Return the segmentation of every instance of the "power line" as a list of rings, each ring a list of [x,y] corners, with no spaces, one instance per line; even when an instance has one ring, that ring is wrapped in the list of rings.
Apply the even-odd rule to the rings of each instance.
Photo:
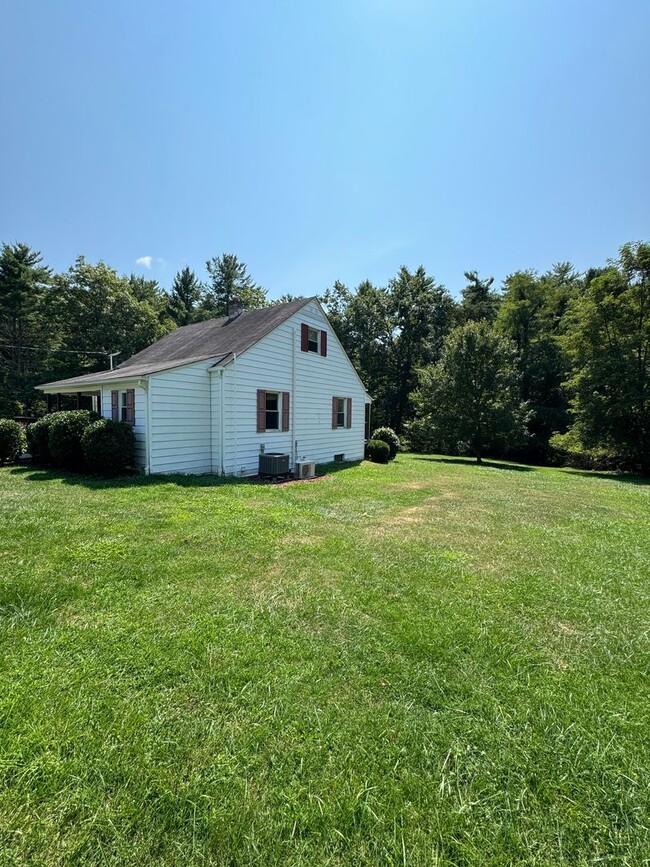
[[[104,351],[78,351],[58,349],[50,349],[42,347],[11,345],[0,345],[0,349],[24,349],[54,353],[77,354],[85,354],[104,355],[109,356],[118,354],[120,353],[112,353]]]

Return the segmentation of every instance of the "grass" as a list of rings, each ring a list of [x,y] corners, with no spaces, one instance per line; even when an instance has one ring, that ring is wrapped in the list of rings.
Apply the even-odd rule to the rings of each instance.
[[[182,477],[98,481],[26,468],[0,469],[0,864],[5,865],[632,865],[650,864],[649,739],[650,486],[637,479],[402,455],[388,467],[363,463],[312,483],[276,486]]]

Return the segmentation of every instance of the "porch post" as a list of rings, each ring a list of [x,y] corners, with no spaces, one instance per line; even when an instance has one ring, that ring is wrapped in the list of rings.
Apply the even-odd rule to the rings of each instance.
[[[76,396],[76,407],[78,411],[81,407],[81,394],[79,391]]]
[[[56,398],[57,396],[57,410],[60,411],[61,411],[61,393],[57,393]]]

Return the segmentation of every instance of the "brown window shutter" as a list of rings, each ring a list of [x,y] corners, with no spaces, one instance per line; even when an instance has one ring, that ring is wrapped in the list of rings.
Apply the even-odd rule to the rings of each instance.
[[[325,330],[321,330],[320,352],[321,356],[327,357],[327,333]]]
[[[290,394],[285,391],[282,395],[282,431],[288,431],[290,427]]]
[[[346,427],[351,429],[352,421],[352,399],[348,397],[347,402],[347,406]]]
[[[119,392],[116,390],[111,390],[111,416],[113,421],[119,421]]]
[[[301,323],[301,351],[308,352],[309,348],[309,344],[308,325],[305,323]]]
[[[135,389],[126,389],[126,423],[132,426],[135,424]]]
[[[258,389],[257,392],[257,432],[266,432],[266,391]]]
[[[338,410],[337,401],[337,397],[332,397],[332,428],[335,429],[337,428],[337,408]]]

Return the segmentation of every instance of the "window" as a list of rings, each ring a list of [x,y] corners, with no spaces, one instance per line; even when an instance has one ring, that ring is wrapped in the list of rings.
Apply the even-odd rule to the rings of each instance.
[[[259,388],[257,394],[257,432],[276,431],[288,431],[290,427],[290,394],[286,392],[267,391]]]
[[[316,329],[308,328],[308,351],[310,352],[319,353],[319,342],[320,332]]]
[[[310,326],[306,323],[301,323],[301,351],[308,353],[313,353],[325,357],[327,356],[327,331],[318,329]]]
[[[265,418],[265,430],[279,430],[279,397],[278,393],[267,392],[266,395]]]
[[[345,398],[337,398],[337,427],[345,427]]]
[[[332,429],[350,428],[352,419],[352,398],[332,397]]]
[[[111,390],[111,418],[115,421],[121,421],[133,426],[135,423],[135,389],[120,390]]]

